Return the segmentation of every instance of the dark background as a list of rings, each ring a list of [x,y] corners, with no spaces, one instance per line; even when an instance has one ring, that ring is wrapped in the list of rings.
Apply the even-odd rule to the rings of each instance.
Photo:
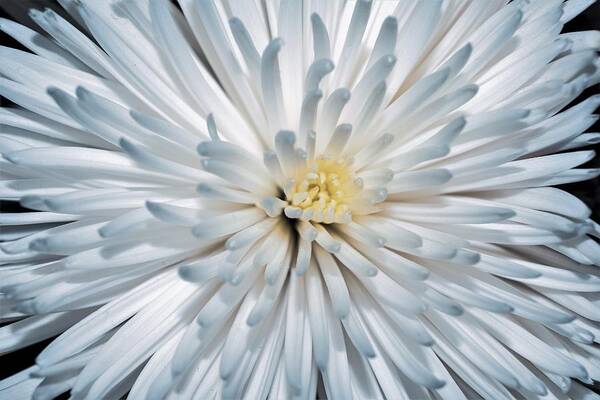
[[[5,355],[0,358],[0,380],[32,365],[36,355],[51,341],[49,340],[28,347],[20,351]],[[562,188],[576,195],[588,204],[593,211],[593,217],[596,221],[600,221],[600,177],[593,180],[573,184],[565,185]],[[600,30],[600,1],[590,7],[583,13],[568,23],[563,30],[564,32],[588,30]],[[27,14],[22,0],[0,0],[0,17],[16,19],[35,29],[36,25],[23,19]],[[0,201],[0,211],[5,212],[15,212],[22,209],[16,203]],[[0,31],[0,45],[18,48],[23,48],[15,41]],[[577,102],[594,94],[600,94],[600,85],[596,85],[585,91]],[[29,0],[29,4],[34,4],[41,9],[54,2],[52,0]],[[587,168],[600,167],[600,156],[583,166]],[[600,132],[600,122],[598,122],[587,131],[591,132]],[[7,106],[11,104],[5,99],[0,96],[0,106]],[[8,15],[2,7],[10,9],[12,15]],[[595,149],[600,151],[600,145],[595,145]],[[59,10],[58,6],[54,9]]]

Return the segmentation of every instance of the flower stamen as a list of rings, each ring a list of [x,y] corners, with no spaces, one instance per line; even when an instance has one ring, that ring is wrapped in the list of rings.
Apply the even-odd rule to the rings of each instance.
[[[353,174],[347,161],[343,159],[334,159],[324,156],[309,162],[308,168],[297,172],[295,179],[289,179],[284,191],[286,199],[289,205],[286,209],[286,215],[290,218],[299,218],[321,223],[349,223],[352,217],[350,205],[361,189]]]

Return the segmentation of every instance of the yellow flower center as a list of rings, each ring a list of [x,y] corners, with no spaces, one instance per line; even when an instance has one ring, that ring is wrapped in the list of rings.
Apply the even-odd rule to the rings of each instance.
[[[299,171],[294,179],[290,181],[285,190],[286,199],[289,205],[295,209],[299,218],[322,223],[346,223],[351,221],[350,205],[357,193],[361,191],[361,185],[360,180],[355,179],[347,163],[343,160],[336,160],[324,157],[315,159],[304,171]]]

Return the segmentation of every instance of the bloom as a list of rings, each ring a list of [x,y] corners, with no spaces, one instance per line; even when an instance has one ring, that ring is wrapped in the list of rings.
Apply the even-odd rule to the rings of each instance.
[[[51,10],[29,14],[47,36],[3,19],[0,28],[33,52],[0,47],[0,93],[18,106],[0,109],[1,199],[18,200],[32,212],[1,215],[0,319],[14,322],[0,328],[0,352],[8,352],[59,334],[29,369],[0,382],[0,398],[52,398],[69,390],[73,398],[171,398],[376,399],[496,399],[592,396],[581,383],[600,379],[599,275],[593,265],[600,263],[599,229],[583,202],[551,185],[590,179],[599,171],[577,167],[594,157],[593,151],[571,151],[598,140],[598,134],[582,133],[596,120],[597,96],[562,110],[587,87],[600,81],[599,32],[560,33],[563,24],[590,4],[582,0],[492,1],[245,1],[179,0],[180,9],[165,1],[60,1],[83,31]]]

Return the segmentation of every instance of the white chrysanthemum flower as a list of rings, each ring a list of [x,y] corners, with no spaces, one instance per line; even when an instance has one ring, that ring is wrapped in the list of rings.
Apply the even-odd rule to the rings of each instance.
[[[0,47],[0,94],[17,105],[0,109],[0,199],[19,201],[33,211],[0,215],[0,319],[13,322],[0,328],[0,352],[5,353],[57,335],[31,368],[0,382],[0,399],[50,399],[69,391],[73,399],[115,399],[127,393],[130,399],[472,399],[598,399],[583,384],[600,378],[600,284],[600,246],[592,237],[600,233],[585,204],[553,185],[590,179],[599,171],[577,167],[594,157],[593,151],[570,151],[599,140],[599,133],[581,134],[596,120],[597,96],[561,111],[588,86],[600,81],[599,32],[560,33],[563,25],[591,3],[586,0],[464,0],[391,1],[179,0],[180,9],[165,0],[59,0],[82,31],[51,10],[29,13],[47,36],[8,20],[0,20],[0,28],[33,52]]]

